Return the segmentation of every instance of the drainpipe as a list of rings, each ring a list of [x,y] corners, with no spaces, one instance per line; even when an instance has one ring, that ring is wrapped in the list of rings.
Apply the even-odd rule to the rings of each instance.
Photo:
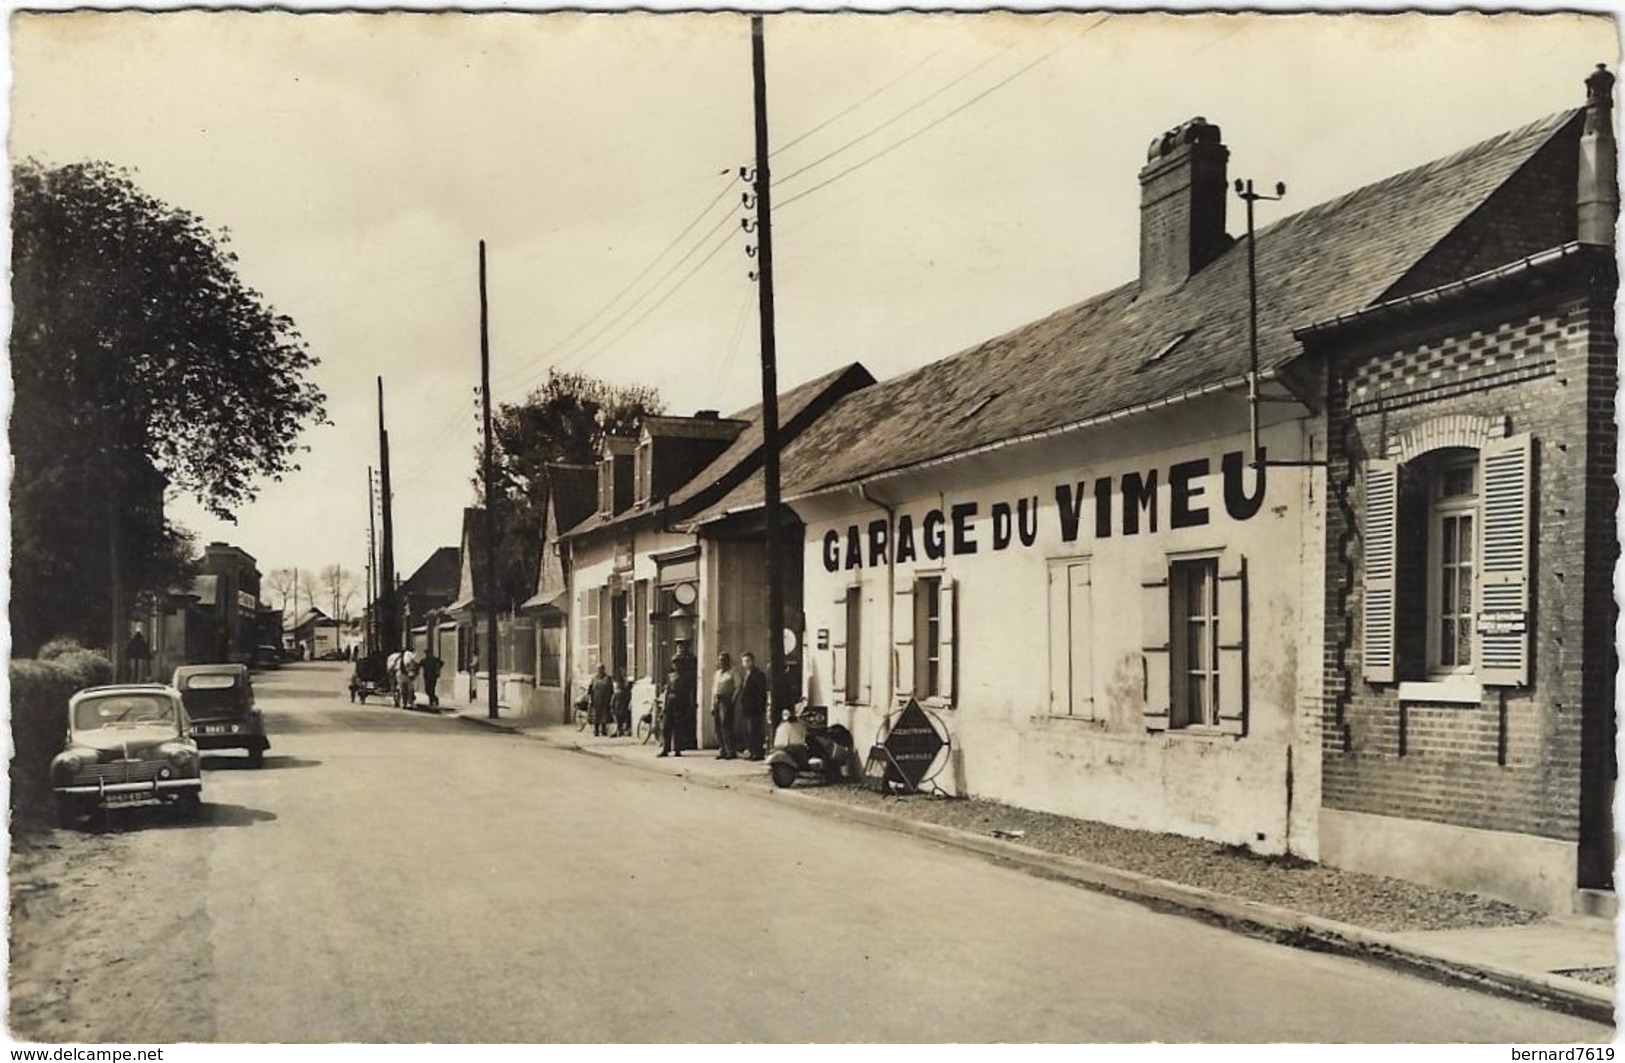
[[[880,508],[886,513],[888,524],[886,624],[886,685],[884,689],[884,705],[889,713],[895,685],[895,641],[894,637],[895,579],[895,566],[896,544],[893,540],[896,528],[895,506],[876,499],[868,493],[867,484],[860,482],[857,486],[860,497],[871,506]]]

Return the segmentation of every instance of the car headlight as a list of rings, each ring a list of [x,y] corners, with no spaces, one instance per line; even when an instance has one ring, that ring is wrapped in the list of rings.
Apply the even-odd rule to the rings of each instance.
[[[176,747],[169,752],[168,758],[172,764],[178,767],[184,767],[190,764],[194,757],[193,751],[185,747]]]

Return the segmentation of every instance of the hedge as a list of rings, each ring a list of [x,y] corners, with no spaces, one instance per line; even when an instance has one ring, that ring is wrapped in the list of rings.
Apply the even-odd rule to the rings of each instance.
[[[85,687],[113,682],[113,665],[105,656],[78,646],[56,648],[53,641],[54,657],[48,660],[13,659],[9,666],[14,753],[11,768],[11,802],[14,829],[43,826],[51,821],[53,808],[49,775],[49,762],[61,748],[67,728],[67,703],[72,694]]]

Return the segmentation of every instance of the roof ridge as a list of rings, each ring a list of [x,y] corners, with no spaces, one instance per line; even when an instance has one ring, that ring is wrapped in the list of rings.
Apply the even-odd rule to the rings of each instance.
[[[1583,112],[1583,108],[1569,108],[1494,135],[1445,155],[1424,162],[1410,168],[1358,187],[1333,198],[1319,202],[1258,228],[1256,238],[1261,239],[1275,231],[1307,220],[1312,221],[1347,208],[1351,201],[1405,184],[1427,174],[1433,174],[1451,169],[1520,140],[1538,135],[1549,136],[1554,135]]]

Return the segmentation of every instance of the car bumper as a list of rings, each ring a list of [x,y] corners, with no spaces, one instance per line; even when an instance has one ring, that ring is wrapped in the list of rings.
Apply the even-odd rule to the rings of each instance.
[[[268,739],[262,734],[241,732],[236,734],[193,735],[193,739],[200,751],[227,749],[269,750],[270,746]]]
[[[154,797],[201,791],[202,783],[201,778],[182,778],[120,783],[107,783],[59,786],[54,788],[55,793],[62,796],[85,797],[102,797],[107,795],[150,794]]]

